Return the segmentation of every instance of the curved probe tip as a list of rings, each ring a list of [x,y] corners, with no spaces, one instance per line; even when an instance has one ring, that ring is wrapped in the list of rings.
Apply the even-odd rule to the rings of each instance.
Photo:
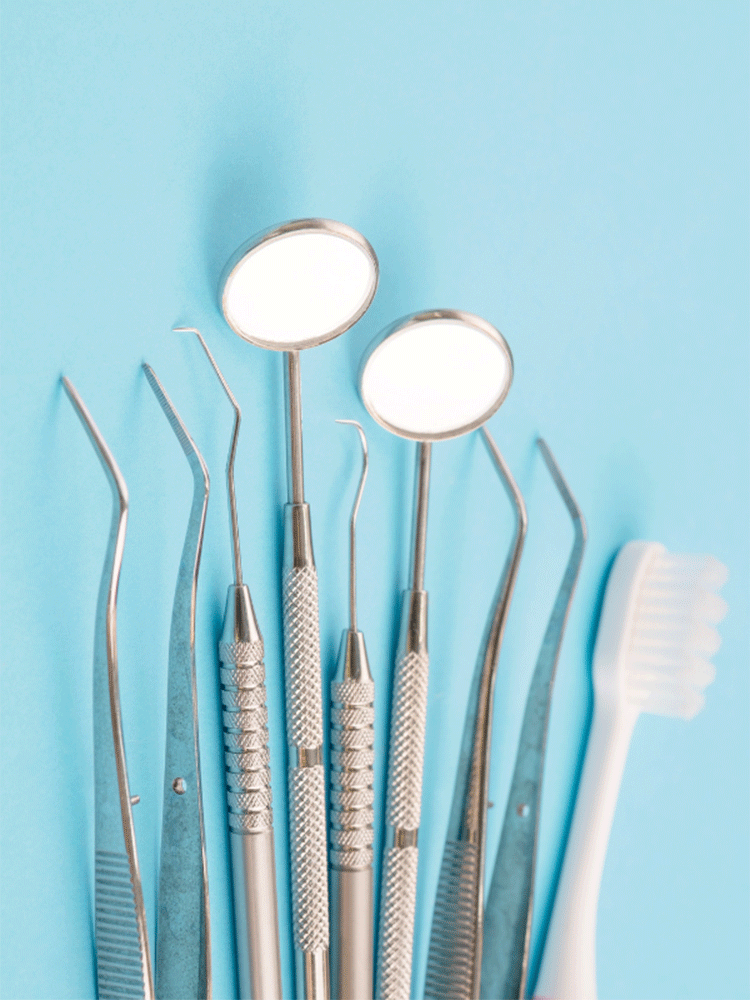
[[[188,332],[196,335],[216,374],[235,412],[234,424],[227,461],[227,481],[235,572],[235,582],[237,586],[242,586],[242,575],[241,556],[235,491],[234,470],[234,465],[241,421],[241,410],[232,392],[200,331],[196,328],[190,327],[175,327],[172,332]]]
[[[359,422],[349,419],[337,419],[336,422],[340,424],[346,424],[356,427],[360,438],[363,456],[362,470],[358,487],[353,506],[350,522],[350,631],[357,632],[356,613],[356,521],[367,475],[369,462],[367,441],[364,430]]]

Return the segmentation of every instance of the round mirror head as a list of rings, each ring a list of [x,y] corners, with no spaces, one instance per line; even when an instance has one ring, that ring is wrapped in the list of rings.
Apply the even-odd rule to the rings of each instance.
[[[403,437],[424,441],[435,441],[459,436],[482,425],[500,406],[508,392],[513,376],[513,362],[510,350],[503,336],[485,320],[464,312],[440,310],[417,314],[388,328],[367,351],[361,368],[360,387],[362,399],[370,415],[386,429]]]
[[[352,326],[365,312],[373,298],[378,282],[378,262],[372,247],[361,234],[341,223],[318,219],[307,219],[288,223],[254,237],[234,254],[224,271],[220,286],[221,308],[230,327],[245,340],[264,348],[289,351],[315,346],[332,339]]]

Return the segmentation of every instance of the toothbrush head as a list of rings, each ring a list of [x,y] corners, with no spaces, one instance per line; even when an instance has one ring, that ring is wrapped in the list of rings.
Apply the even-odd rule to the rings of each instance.
[[[717,593],[727,579],[727,567],[711,556],[673,554],[657,543],[635,541],[626,544],[618,554],[608,580],[594,655],[594,685],[597,698],[628,707],[634,713],[644,712],[690,719],[702,709],[705,701],[703,691],[715,678],[715,669],[710,660],[722,642],[714,626],[727,614],[727,604]]]

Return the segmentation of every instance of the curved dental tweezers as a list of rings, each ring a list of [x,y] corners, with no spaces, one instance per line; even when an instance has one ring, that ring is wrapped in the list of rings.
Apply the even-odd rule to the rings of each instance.
[[[154,990],[145,914],[125,756],[120,707],[116,634],[117,596],[127,523],[128,495],[124,479],[106,443],[77,391],[69,380],[63,376],[63,385],[97,453],[111,487],[113,496],[112,520],[97,604],[94,650],[94,752],[96,807],[95,820],[95,923],[98,997],[102,1000],[130,998],[154,999]]]
[[[167,729],[161,850],[159,876],[156,957],[157,997],[161,1000],[211,1000],[211,963],[208,882],[200,776],[195,659],[195,619],[197,583],[209,490],[209,477],[205,462],[152,368],[144,363],[144,373],[183,449],[193,474],[194,492],[175,593],[170,635],[167,704]]]
[[[447,837],[441,867],[429,947],[425,994],[426,998],[472,1000],[479,996],[483,919],[483,896],[493,696],[502,639],[522,554],[527,527],[527,514],[523,498],[498,448],[487,429],[482,427],[485,440],[516,513],[516,530],[505,564],[487,638],[483,661],[475,673],[470,694]]]
[[[550,473],[573,522],[574,538],[570,555],[547,627],[529,689],[512,780],[484,918],[484,935],[493,945],[485,950],[481,970],[482,996],[523,998],[526,991],[541,794],[549,712],[556,669],[565,628],[581,565],[586,541],[586,527],[583,515],[545,441],[540,438],[537,443]]]

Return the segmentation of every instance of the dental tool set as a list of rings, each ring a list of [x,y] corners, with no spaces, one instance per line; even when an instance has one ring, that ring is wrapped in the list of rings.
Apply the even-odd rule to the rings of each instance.
[[[493,325],[472,313],[443,309],[415,313],[388,326],[363,353],[357,386],[366,412],[388,432],[415,443],[416,470],[409,585],[403,595],[387,747],[378,749],[375,737],[375,682],[358,622],[356,525],[370,462],[366,432],[357,420],[339,419],[357,430],[363,460],[349,520],[349,625],[342,633],[337,664],[321,664],[318,587],[309,504],[305,500],[302,430],[301,353],[349,330],[368,311],[379,282],[379,262],[367,239],[347,225],[306,218],[265,231],[241,246],[225,267],[219,290],[220,309],[229,328],[253,346],[284,353],[288,501],[283,509],[284,539],[280,582],[284,663],[292,933],[297,1000],[409,1000],[413,995],[413,959],[420,839],[420,833],[429,668],[425,562],[432,445],[479,429],[516,519],[508,554],[487,553],[502,572],[471,685],[431,925],[424,996],[433,1000],[523,1000],[529,989],[529,959],[547,730],[557,665],[584,553],[585,519],[547,443],[537,445],[573,525],[573,543],[531,677],[499,843],[484,903],[494,694],[503,640],[529,525],[525,500],[486,424],[507,398],[515,368],[508,343]],[[209,493],[207,465],[152,368],[142,368],[193,472],[193,496],[174,600],[167,671],[167,734],[157,908],[156,961],[152,966],[127,768],[119,692],[117,645],[117,598],[128,514],[126,482],[82,399],[67,377],[62,382],[100,459],[113,493],[113,513],[95,620],[94,658],[95,918],[97,989],[101,1000],[194,1000],[212,997],[209,903],[199,746],[195,650],[197,587]],[[720,639],[714,628],[728,610],[719,593],[727,572],[713,557],[673,556],[657,543],[631,542],[622,547],[609,576],[594,655],[594,716],[535,996],[549,1000],[595,999],[595,932],[598,894],[618,792],[635,723],[641,712],[690,718],[702,709]],[[240,406],[199,330],[179,327],[197,338],[235,414],[225,472],[235,581],[229,585],[215,671],[220,696],[239,994],[242,1000],[281,1000],[283,994],[268,730],[281,723],[268,717],[263,639],[242,570],[235,484],[235,460],[241,421]],[[379,820],[374,788],[377,769],[386,775],[383,852],[378,860],[374,848]],[[323,668],[330,683],[330,730],[324,731]],[[381,864],[378,914],[374,883],[377,859]]]

